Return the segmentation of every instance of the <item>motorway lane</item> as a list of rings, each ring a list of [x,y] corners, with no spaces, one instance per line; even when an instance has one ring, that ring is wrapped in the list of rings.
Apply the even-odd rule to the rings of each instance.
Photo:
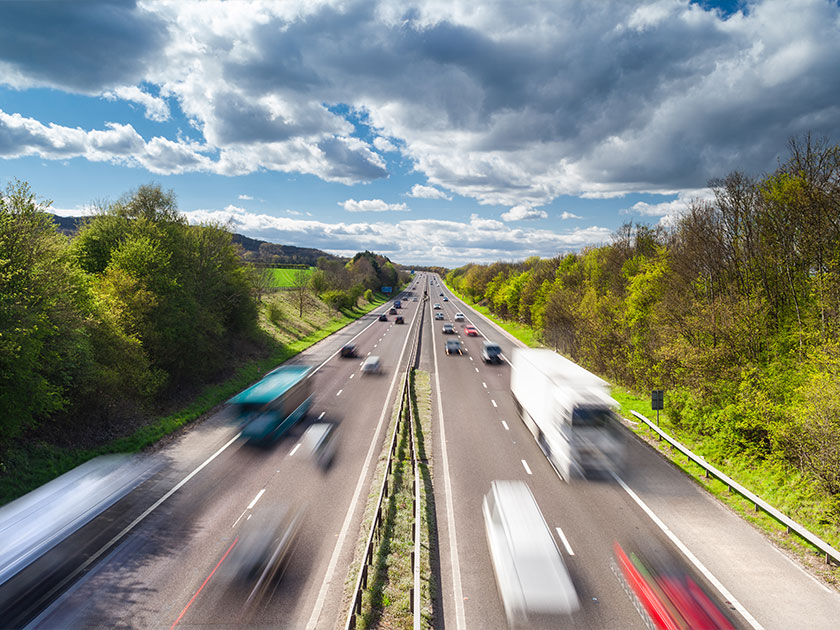
[[[642,621],[612,573],[610,563],[612,542],[617,539],[631,549],[645,550],[647,557],[670,564],[678,564],[714,595],[709,585],[682,561],[673,546],[619,485],[605,480],[567,484],[559,478],[516,413],[509,389],[509,365],[485,366],[479,359],[483,339],[459,335],[467,350],[467,357],[473,358],[468,367],[448,362],[441,351],[440,367],[454,499],[459,556],[467,627],[473,627],[479,619],[483,627],[506,627],[484,539],[481,499],[492,479],[519,479],[528,483],[553,533],[578,590],[583,608],[568,620],[568,628],[643,628]],[[634,443],[629,456],[629,467],[643,470],[651,454]],[[465,312],[471,320],[474,313],[453,302],[450,292],[444,289],[451,301],[441,303],[448,321],[452,321],[456,310]],[[490,334],[509,357],[512,344],[495,330]],[[483,333],[494,330],[476,320]],[[564,532],[565,540],[555,531],[558,526]],[[718,606],[725,610],[727,605],[718,598]],[[461,333],[462,323],[455,326]]]
[[[317,394],[309,417],[340,422],[341,441],[334,467],[322,474],[294,450],[302,425],[270,449],[257,449],[237,443],[225,451],[187,485],[133,530],[111,554],[38,620],[37,627],[169,627],[204,583],[235,537],[237,519],[261,489],[266,490],[252,510],[271,509],[282,502],[306,508],[300,543],[282,583],[269,604],[244,613],[236,595],[223,588],[220,580],[210,579],[179,621],[179,626],[234,625],[246,623],[294,628],[306,626],[317,600],[349,507],[354,513],[330,588],[323,598],[318,627],[329,627],[344,614],[340,603],[345,574],[350,562],[362,512],[350,501],[372,441],[382,442],[384,430],[378,423],[386,406],[389,412],[395,393],[385,403],[409,327],[376,321],[356,339],[362,357],[357,360],[333,358],[314,376]],[[368,352],[382,356],[383,375],[361,378],[358,365]],[[410,323],[414,308],[409,305],[401,312]],[[201,432],[202,426],[189,434]]]

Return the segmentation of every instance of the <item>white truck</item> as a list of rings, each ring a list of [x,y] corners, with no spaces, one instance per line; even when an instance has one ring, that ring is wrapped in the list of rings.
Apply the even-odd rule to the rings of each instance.
[[[624,443],[615,409],[620,406],[609,394],[609,386],[607,382],[553,351],[545,349],[514,349],[512,356],[511,389],[515,403],[523,421],[532,433],[549,460],[566,481],[595,472],[607,474],[620,471],[624,461]]]

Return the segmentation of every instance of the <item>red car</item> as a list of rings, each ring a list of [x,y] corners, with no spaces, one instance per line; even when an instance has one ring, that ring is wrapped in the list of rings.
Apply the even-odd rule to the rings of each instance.
[[[478,332],[476,328],[472,325],[468,325],[464,327],[464,331],[467,336],[478,336]]]

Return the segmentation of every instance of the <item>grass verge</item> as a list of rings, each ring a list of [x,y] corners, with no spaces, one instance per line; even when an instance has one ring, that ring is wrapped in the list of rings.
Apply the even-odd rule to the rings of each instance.
[[[0,506],[36,488],[92,458],[104,454],[137,452],[152,446],[162,439],[194,421],[260,378],[269,370],[340,329],[388,300],[384,294],[375,294],[373,301],[368,303],[363,300],[358,308],[337,313],[313,296],[303,318],[298,318],[292,304],[294,296],[281,293],[265,297],[260,317],[260,326],[267,336],[267,355],[244,362],[225,381],[207,386],[185,406],[172,413],[152,420],[125,436],[114,439],[93,448],[71,448],[42,441],[34,442],[19,440],[4,450],[0,459]],[[282,328],[274,326],[266,314],[272,304],[279,304],[285,314],[283,321],[286,325]]]

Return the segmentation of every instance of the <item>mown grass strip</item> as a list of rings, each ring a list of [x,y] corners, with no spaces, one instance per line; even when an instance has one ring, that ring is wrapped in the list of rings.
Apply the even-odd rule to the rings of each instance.
[[[270,273],[271,281],[271,286],[275,288],[286,288],[295,286],[297,277],[297,273],[302,269],[284,268],[267,268],[268,273]],[[308,269],[304,269],[307,279],[310,277],[315,267],[309,267]]]

